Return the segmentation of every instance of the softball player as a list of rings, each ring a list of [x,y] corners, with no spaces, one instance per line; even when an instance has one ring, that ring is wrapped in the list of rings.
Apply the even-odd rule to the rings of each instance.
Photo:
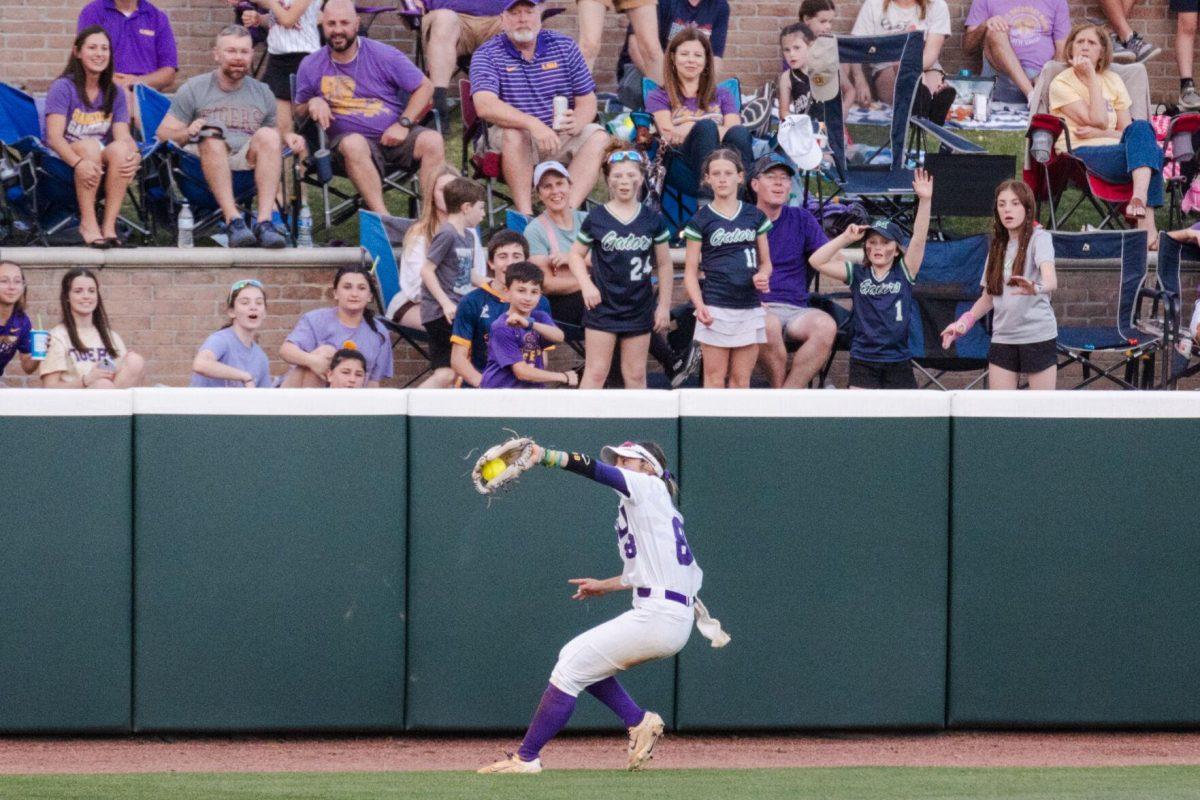
[[[676,483],[667,469],[664,453],[656,443],[629,443],[603,447],[599,463],[585,455],[538,448],[535,455],[543,466],[560,467],[608,486],[620,495],[616,524],[617,544],[623,566],[621,575],[606,579],[578,578],[568,581],[577,588],[572,599],[580,600],[618,590],[631,589],[633,609],[576,637],[563,648],[518,753],[477,770],[481,773],[540,773],[540,751],[568,722],[580,692],[586,690],[616,713],[629,731],[628,768],[635,771],[645,764],[663,731],[664,723],[659,714],[639,708],[614,676],[632,665],[676,655],[688,641],[695,617],[703,634],[720,647],[729,639],[696,598],[704,576],[687,543],[682,516],[675,507]]]

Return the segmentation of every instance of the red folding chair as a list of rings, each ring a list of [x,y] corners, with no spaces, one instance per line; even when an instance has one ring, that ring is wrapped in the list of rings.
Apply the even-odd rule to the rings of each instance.
[[[474,105],[469,80],[461,79],[459,86],[463,122],[462,141],[462,173],[484,183],[486,194],[485,204],[489,229],[499,226],[494,217],[513,205],[511,197],[496,190],[495,183],[503,183],[501,153],[490,148],[488,140],[488,124],[478,114]]]
[[[1061,118],[1048,114],[1034,114],[1026,135],[1027,144],[1023,180],[1032,189],[1037,203],[1036,212],[1040,220],[1042,204],[1048,205],[1051,229],[1060,229],[1084,203],[1089,203],[1101,217],[1100,229],[1120,229],[1128,227],[1123,211],[1132,196],[1132,183],[1112,183],[1090,172],[1084,162],[1072,152],[1069,131]],[[1060,212],[1063,196],[1067,188],[1077,188],[1081,195],[1065,213]],[[1035,137],[1045,142],[1039,134],[1048,134],[1049,147],[1035,153],[1033,145]],[[1064,137],[1067,148],[1065,152],[1058,152],[1055,147],[1060,137]]]

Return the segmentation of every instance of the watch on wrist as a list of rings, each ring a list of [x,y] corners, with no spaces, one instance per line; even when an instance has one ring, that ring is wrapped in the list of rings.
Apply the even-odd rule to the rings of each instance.
[[[403,116],[398,120],[398,124],[402,127],[407,129],[411,129],[414,125],[413,121],[409,117]]]

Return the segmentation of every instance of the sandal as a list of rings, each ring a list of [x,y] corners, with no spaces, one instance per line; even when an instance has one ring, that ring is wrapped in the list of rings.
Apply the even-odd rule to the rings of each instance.
[[[1139,219],[1144,219],[1147,215],[1147,209],[1144,201],[1136,197],[1131,199],[1127,205],[1125,214],[1126,218],[1134,220]]]
[[[84,245],[92,249],[105,250],[112,248],[111,240],[104,238],[100,238],[89,241],[85,241]]]

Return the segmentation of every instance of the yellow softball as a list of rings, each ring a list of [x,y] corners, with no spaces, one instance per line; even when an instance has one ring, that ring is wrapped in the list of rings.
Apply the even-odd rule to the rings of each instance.
[[[484,480],[490,482],[504,472],[507,466],[504,460],[497,458],[485,463],[481,470],[482,476]]]

